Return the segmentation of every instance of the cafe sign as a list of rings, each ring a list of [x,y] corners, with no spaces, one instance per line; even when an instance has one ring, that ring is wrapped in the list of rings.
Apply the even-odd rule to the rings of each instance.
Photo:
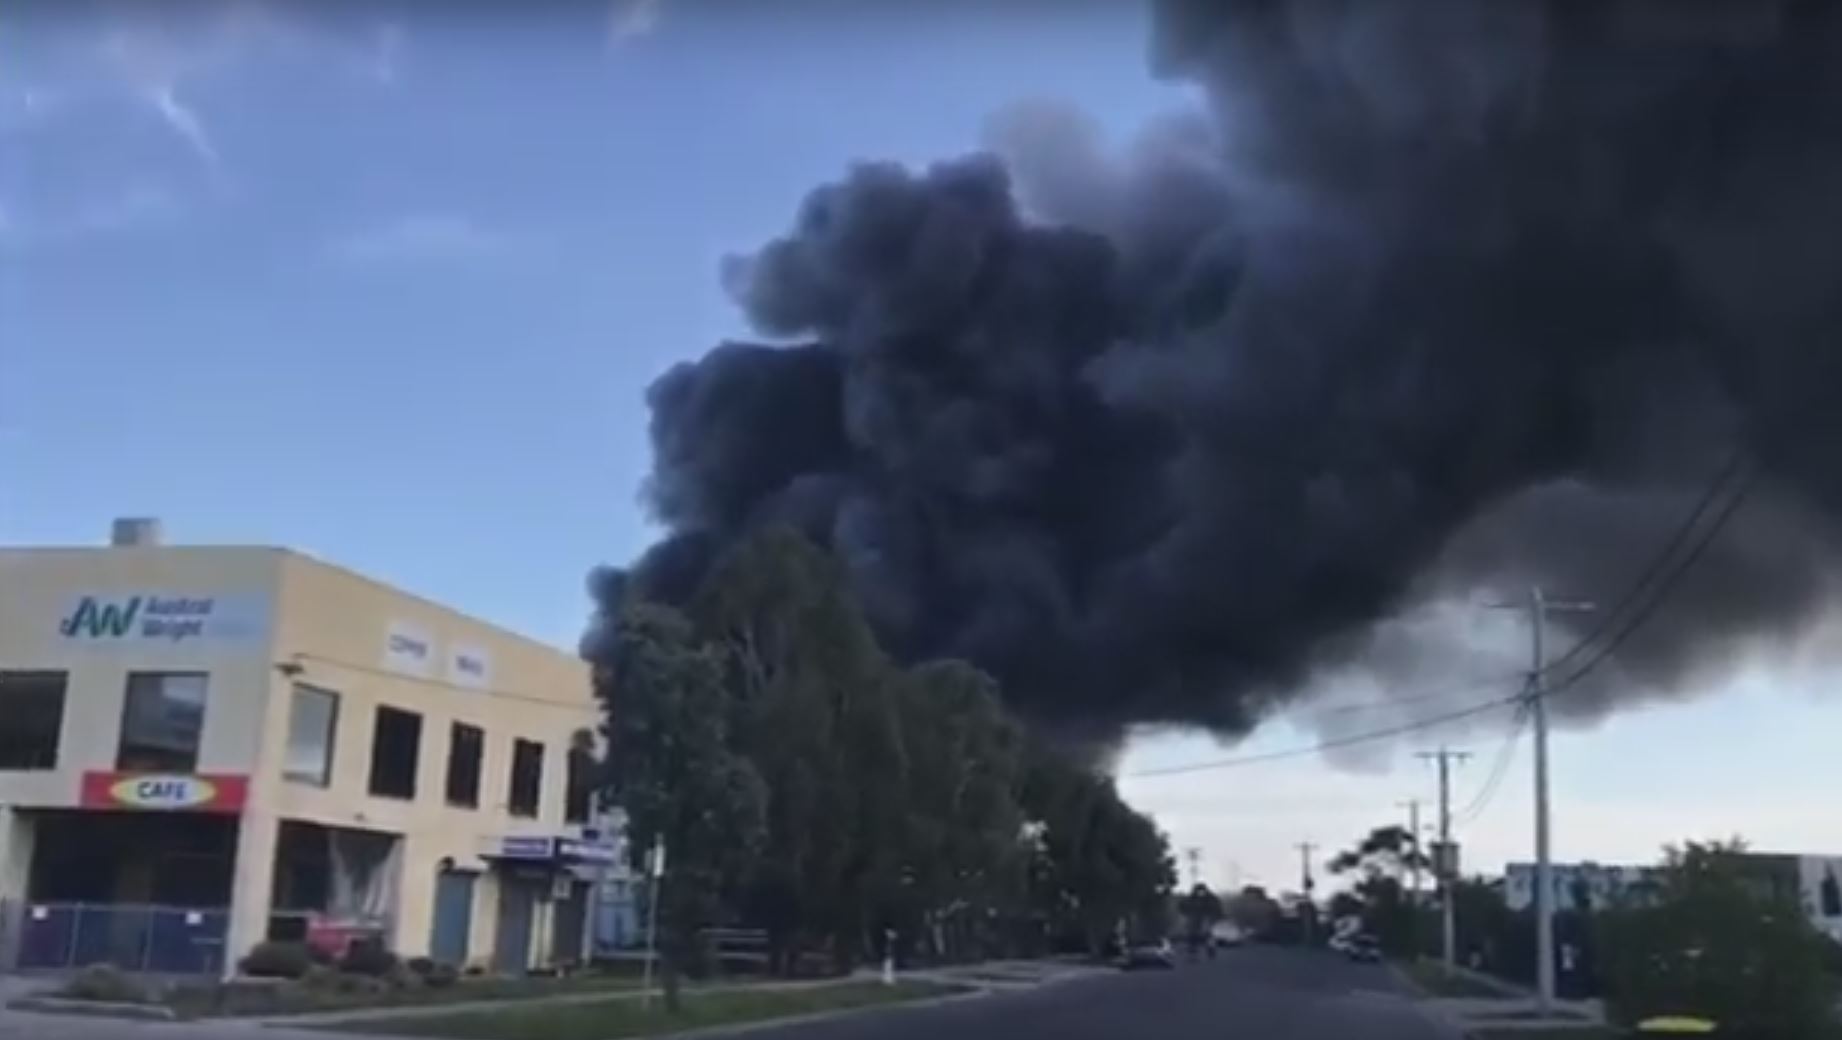
[[[234,813],[242,808],[247,799],[248,778],[244,775],[218,774],[169,774],[90,771],[83,774],[80,803],[83,808],[145,811]]]

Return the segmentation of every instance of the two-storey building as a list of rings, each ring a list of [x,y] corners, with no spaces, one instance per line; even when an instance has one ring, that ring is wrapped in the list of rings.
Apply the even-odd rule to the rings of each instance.
[[[590,891],[614,847],[589,827],[592,734],[598,718],[585,664],[568,654],[295,552],[275,548],[162,546],[149,522],[129,522],[106,547],[0,549],[0,885],[9,947],[19,967],[57,967],[106,961],[157,971],[228,971],[255,942],[274,936],[336,945],[342,935],[379,932],[400,953],[513,972],[580,958],[589,945]]]

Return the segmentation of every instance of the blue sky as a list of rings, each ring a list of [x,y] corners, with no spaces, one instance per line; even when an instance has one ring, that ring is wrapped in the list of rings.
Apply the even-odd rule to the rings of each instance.
[[[291,6],[250,3],[9,3],[0,12],[0,543],[95,542],[115,514],[161,515],[174,541],[290,544],[557,643],[572,645],[586,610],[581,575],[596,561],[626,561],[650,539],[636,493],[648,464],[642,389],[664,367],[745,330],[718,285],[718,263],[784,229],[804,191],[862,158],[923,163],[976,148],[987,119],[1014,102],[1043,98],[1076,104],[1116,138],[1191,99],[1145,73],[1145,12],[1133,4],[1019,5],[949,5],[943,14],[904,4],[557,3],[511,6],[349,2]],[[1563,856],[1644,857],[1669,838],[1740,831],[1771,847],[1842,850],[1842,829],[1821,795],[1841,781],[1842,710],[1770,668],[1733,690],[1563,733],[1556,747],[1558,849]],[[1429,792],[1429,776],[1401,744],[1349,771],[1312,758],[1170,779],[1125,779],[1128,795],[1159,814],[1180,845],[1202,845],[1210,877],[1287,882],[1298,839],[1333,845],[1397,814],[1392,801]],[[1230,752],[1199,736],[1163,735],[1135,742],[1121,770],[1309,744],[1318,723],[1282,719]],[[1527,748],[1471,834],[1478,866],[1527,854]],[[1501,740],[1486,729],[1464,739],[1481,754],[1459,777],[1458,801],[1468,801]]]

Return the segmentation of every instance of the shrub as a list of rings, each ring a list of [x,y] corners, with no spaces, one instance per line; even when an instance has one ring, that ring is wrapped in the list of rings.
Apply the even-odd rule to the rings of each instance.
[[[312,951],[303,943],[296,942],[266,941],[255,945],[238,965],[243,975],[264,978],[299,979],[315,966]]]
[[[102,963],[83,968],[64,986],[63,995],[76,999],[120,1003],[149,1003],[153,997],[146,986],[114,965]]]
[[[440,988],[452,985],[459,979],[459,971],[455,966],[434,960],[428,957],[414,957],[404,963],[407,968],[421,984],[434,988]]]
[[[343,973],[380,978],[388,977],[398,967],[398,958],[379,941],[362,941],[351,944],[337,966]]]
[[[303,988],[310,990],[335,990],[338,986],[339,972],[331,966],[317,963],[310,966],[308,970],[299,977],[298,981]]]

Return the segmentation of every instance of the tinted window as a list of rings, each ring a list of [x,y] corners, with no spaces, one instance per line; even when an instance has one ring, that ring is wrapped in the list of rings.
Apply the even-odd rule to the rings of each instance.
[[[405,799],[415,798],[422,717],[417,713],[381,706],[377,709],[371,756],[369,790],[372,795]]]
[[[446,800],[453,805],[472,808],[478,805],[483,749],[483,733],[480,728],[457,722],[452,725],[446,784]]]
[[[290,714],[290,724],[283,775],[289,780],[324,787],[330,782],[339,698],[335,692],[298,684],[293,691]]]
[[[534,817],[538,815],[540,807],[544,748],[541,743],[519,739],[514,744],[508,799],[508,810],[512,815]]]
[[[56,767],[67,678],[66,672],[0,672],[0,770],[48,770]]]
[[[207,676],[202,673],[131,673],[128,677],[116,768],[125,771],[195,773],[207,695]]]

